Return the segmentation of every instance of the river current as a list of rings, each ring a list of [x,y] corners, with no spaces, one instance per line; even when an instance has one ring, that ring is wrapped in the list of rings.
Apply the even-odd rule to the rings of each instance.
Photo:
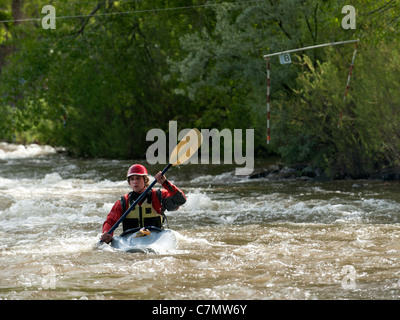
[[[74,159],[58,153],[52,147],[34,145],[22,146],[0,143],[0,299],[288,299],[400,299],[400,183],[362,180],[319,182],[296,180],[273,181],[236,176],[234,165],[186,165],[171,168],[166,176],[186,194],[188,202],[175,212],[166,212],[169,226],[177,235],[179,242],[178,250],[156,254],[131,254],[118,251],[106,245],[96,248],[103,223],[114,202],[130,189],[124,177],[128,168],[135,161],[123,161],[99,159]],[[164,165],[147,165],[145,161],[141,161],[153,175]],[[268,161],[256,161],[255,168],[262,168],[269,165]]]

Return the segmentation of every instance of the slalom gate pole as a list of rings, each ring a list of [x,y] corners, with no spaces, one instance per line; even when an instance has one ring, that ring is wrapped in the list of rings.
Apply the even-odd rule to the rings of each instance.
[[[354,47],[354,51],[350,68],[349,72],[346,86],[343,99],[343,107],[344,105],[348,91],[351,77],[353,68],[354,66],[354,62],[356,57],[357,49],[357,42],[355,42]],[[339,117],[338,128],[340,127],[342,119],[343,113],[341,110]]]
[[[355,47],[351,64],[346,86],[343,99],[343,106],[348,92],[351,77],[355,59],[357,51],[357,44],[359,39],[354,40],[350,40],[335,42],[327,43],[316,45],[295,49],[288,50],[269,54],[262,56],[267,62],[267,144],[269,144],[271,139],[270,134],[270,62],[269,58],[272,57],[295,52],[304,51],[311,49],[319,48],[329,46],[341,45],[343,44],[354,43],[354,47]],[[340,127],[343,114],[341,110],[338,123],[338,128]]]
[[[270,140],[270,62],[268,57],[266,57],[267,65],[267,144],[269,144]]]

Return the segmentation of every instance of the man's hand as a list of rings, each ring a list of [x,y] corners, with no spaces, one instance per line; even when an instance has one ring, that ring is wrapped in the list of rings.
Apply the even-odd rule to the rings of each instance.
[[[167,180],[165,176],[161,174],[163,173],[160,170],[154,177],[157,182],[161,184],[162,184]]]
[[[111,234],[105,233],[101,236],[100,240],[103,241],[108,244],[108,243],[112,241],[113,237]]]

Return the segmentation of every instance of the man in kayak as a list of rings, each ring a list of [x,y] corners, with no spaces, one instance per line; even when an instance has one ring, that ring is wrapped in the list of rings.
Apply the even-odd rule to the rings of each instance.
[[[154,177],[156,181],[162,185],[163,189],[155,190],[151,189],[141,202],[126,217],[122,222],[124,231],[134,228],[141,227],[146,227],[153,226],[161,228],[165,216],[164,210],[175,211],[178,207],[186,202],[186,198],[183,192],[170,182],[166,178],[160,171]],[[107,216],[106,220],[103,224],[103,233],[100,239],[107,243],[111,242],[113,235],[107,233],[119,219],[134,202],[146,189],[149,185],[149,181],[147,169],[143,165],[135,164],[129,168],[127,175],[128,183],[132,189],[132,192],[125,194],[121,199],[116,202]]]

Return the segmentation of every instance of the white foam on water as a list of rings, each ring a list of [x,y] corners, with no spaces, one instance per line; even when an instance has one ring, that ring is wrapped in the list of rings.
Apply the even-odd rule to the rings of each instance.
[[[399,223],[400,210],[397,201],[388,199],[383,193],[371,196],[370,191],[362,194],[350,188],[335,190],[336,185],[291,184],[257,181],[254,186],[247,184],[247,180],[230,172],[214,175],[204,175],[183,183],[177,180],[176,185],[186,192],[187,202],[177,211],[167,212],[169,225],[179,240],[179,248],[160,254],[149,255],[124,253],[103,244],[99,250],[93,250],[93,245],[98,243],[102,225],[108,212],[121,195],[130,191],[126,181],[111,181],[98,175],[98,168],[92,170],[86,159],[83,163],[88,172],[81,169],[82,162],[68,163],[68,159],[62,159],[63,169],[45,159],[45,172],[40,166],[43,159],[37,158],[33,168],[40,167],[41,172],[12,178],[12,173],[0,178],[0,281],[5,289],[0,294],[0,298],[11,299],[79,298],[164,299],[284,299],[397,297],[400,274],[398,260],[400,234]],[[53,291],[39,290],[41,271],[44,266],[53,266],[57,273],[57,289]],[[357,273],[357,292],[344,291],[341,286],[342,270],[345,265],[353,265]],[[24,161],[4,161],[15,168]],[[112,168],[113,164],[105,160],[102,168]]]
[[[195,185],[210,185],[210,184],[214,185],[223,184],[221,185],[236,183],[246,182],[249,180],[247,176],[243,176],[235,175],[235,171],[229,171],[220,174],[214,175],[200,175],[197,177],[190,180],[190,184]]]
[[[55,154],[57,151],[53,147],[46,145],[31,144],[27,145],[22,145],[12,144],[0,142],[0,159],[6,160],[11,159],[30,158],[51,155]]]
[[[261,196],[223,199],[218,193],[208,192],[204,189],[198,188],[186,193],[187,201],[178,211],[167,212],[167,216],[171,216],[183,222],[202,225],[207,223],[225,225],[236,224],[289,222],[302,223],[352,224],[357,223],[400,223],[400,210],[397,202],[384,199],[348,199],[344,200],[340,197],[335,196],[329,199],[316,199],[302,200],[282,194],[273,194]]]
[[[0,178],[0,200],[3,205],[0,209],[0,235],[3,245],[2,255],[36,255],[67,254],[84,250],[91,250],[92,245],[96,242],[101,231],[101,226],[113,203],[104,199],[104,194],[108,192],[119,194],[120,184],[105,180],[100,181],[77,179],[64,179],[57,171],[46,175],[42,179],[28,178],[12,179]]]

